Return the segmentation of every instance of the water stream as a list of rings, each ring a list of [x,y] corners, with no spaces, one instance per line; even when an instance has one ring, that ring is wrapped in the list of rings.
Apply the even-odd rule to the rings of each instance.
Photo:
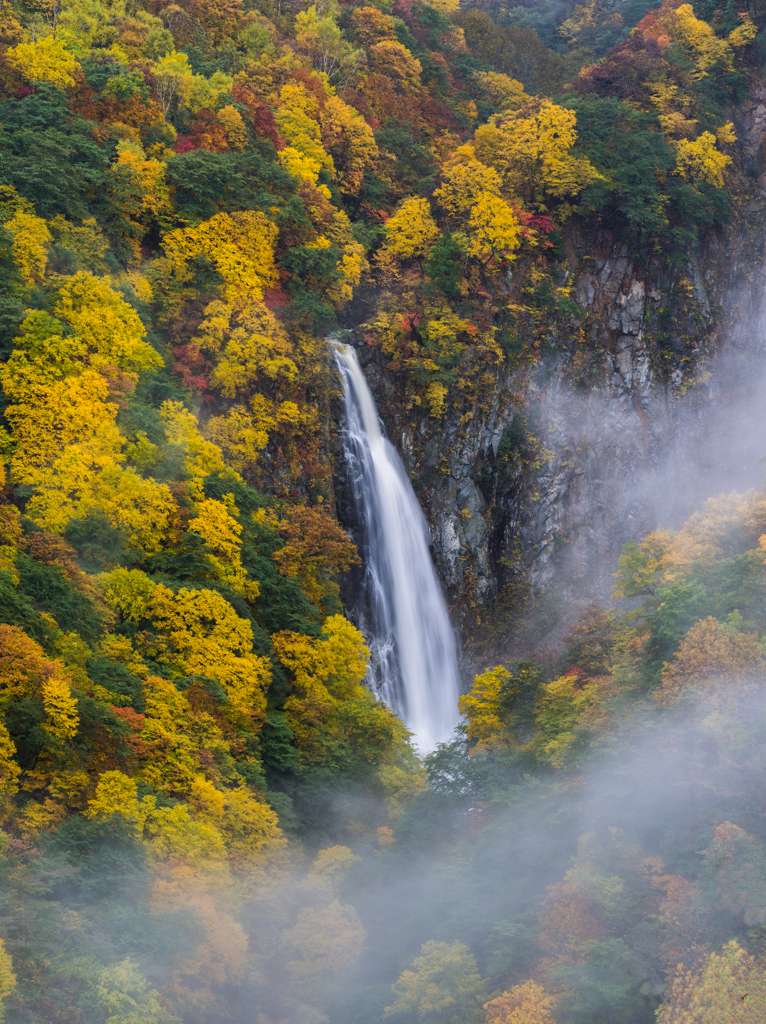
[[[362,624],[369,638],[371,652],[370,685],[407,724],[421,752],[432,750],[438,742],[448,740],[458,719],[459,678],[455,638],[429,551],[429,531],[421,509],[398,454],[383,434],[376,407],[355,352],[350,346],[334,343],[334,355],[344,389],[344,420],[342,437],[351,498],[363,530],[366,600],[370,620]]]

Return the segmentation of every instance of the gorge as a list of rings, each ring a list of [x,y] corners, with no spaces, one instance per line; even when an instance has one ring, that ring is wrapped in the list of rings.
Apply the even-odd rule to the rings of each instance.
[[[766,1021],[766,369],[766,6],[754,0],[283,0],[1,0],[0,5],[0,1020],[10,1024],[704,1024]]]

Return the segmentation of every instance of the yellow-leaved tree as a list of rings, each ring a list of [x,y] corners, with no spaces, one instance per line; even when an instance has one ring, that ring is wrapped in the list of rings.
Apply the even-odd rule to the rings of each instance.
[[[244,472],[255,464],[259,453],[265,448],[269,441],[270,434],[278,424],[278,417],[273,414],[267,399],[261,401],[254,401],[255,408],[252,412],[242,405],[235,406],[224,415],[210,417],[206,426],[206,433],[225,456],[230,467],[239,472]]]
[[[218,121],[223,126],[228,146],[236,150],[241,150],[246,147],[248,140],[248,132],[244,121],[238,110],[228,103],[218,111],[216,115]]]
[[[379,157],[379,150],[372,130],[360,113],[337,96],[329,96],[318,114],[324,148],[332,160],[338,186],[341,192],[347,195],[357,195],[362,185],[365,173],[372,168]]]
[[[295,22],[295,37],[298,48],[308,55],[315,67],[329,79],[345,82],[349,80],[363,63],[363,53],[353,48],[344,37],[336,20],[341,11],[339,5],[333,1],[329,3],[310,4],[306,10],[298,13]]]
[[[526,93],[522,83],[502,73],[494,72],[474,72],[473,77],[490,95],[495,101],[497,110],[501,112],[510,109],[515,109],[531,99]]]
[[[130,391],[136,382],[135,374],[158,369],[162,364],[161,356],[144,340],[146,331],[134,309],[105,280],[85,272],[77,272],[60,290],[54,316],[39,310],[28,311],[15,342],[16,347],[2,370],[7,382],[5,386],[10,398],[44,396],[46,385],[98,369],[111,390],[124,393]]]
[[[49,34],[28,42],[21,42],[7,51],[5,60],[29,82],[45,82],[63,88],[75,85],[75,74],[81,70],[78,60],[61,39]]]
[[[164,228],[170,209],[169,193],[165,178],[165,164],[156,159],[148,159],[142,147],[132,140],[121,140],[117,145],[118,158],[116,163],[111,166],[107,186],[108,195],[114,208],[123,216],[117,226],[130,251],[133,263],[140,261],[140,242],[154,223]]]
[[[259,596],[259,583],[248,579],[247,574],[241,563],[241,539],[242,527],[235,517],[238,512],[232,495],[226,495],[224,501],[205,499],[197,504],[195,516],[189,520],[188,531],[200,535],[212,552],[210,558],[216,575],[233,589],[253,602]]]
[[[316,639],[293,632],[284,631],[274,634],[272,638],[276,655],[292,675],[294,692],[285,703],[285,713],[299,746],[312,757],[317,731],[341,701],[356,697],[362,692],[361,684],[367,670],[369,652],[360,632],[344,616],[334,615],[324,621],[322,638]]]
[[[513,739],[506,728],[507,716],[501,702],[505,689],[511,678],[511,674],[503,665],[476,675],[471,691],[458,699],[459,712],[467,718],[467,730],[466,735],[470,745],[482,749],[508,745]]]
[[[288,334],[262,302],[252,301],[240,309],[216,299],[208,305],[194,344],[217,360],[210,380],[224,396],[239,401],[223,415],[211,417],[206,425],[206,434],[225,453],[228,464],[240,471],[254,464],[260,451],[266,446],[273,432],[278,431],[284,436],[305,431],[307,423],[298,406],[289,396],[299,375],[298,354]]]
[[[56,533],[62,533],[72,519],[85,517],[94,512],[103,513],[113,525],[123,530],[132,546],[148,551],[156,550],[176,508],[168,487],[121,466],[123,441],[116,424],[117,406],[109,401],[108,381],[96,371],[87,370],[78,376],[67,377],[8,407],[5,414],[12,426],[16,446],[11,462],[11,475],[16,482],[30,484],[36,489],[27,506],[27,514],[37,525]],[[14,363],[10,359],[0,371],[0,378],[13,399],[15,386],[10,380]]]
[[[457,219],[458,223],[467,224],[472,209],[481,196],[490,195],[500,197],[502,190],[502,181],[495,167],[488,166],[475,158],[473,145],[466,145],[459,148],[447,164],[442,175],[442,185],[433,193],[450,217]]]
[[[275,113],[277,126],[288,145],[280,153],[280,162],[286,171],[310,185],[317,186],[320,172],[324,169],[332,178],[335,173],[333,159],[323,146],[318,116],[318,101],[300,83],[288,82],[280,92],[281,105]],[[319,186],[328,199],[330,194],[326,186]]]
[[[185,105],[194,113],[198,113],[203,108],[214,110],[219,95],[230,93],[233,85],[233,77],[220,70],[216,70],[209,78],[203,75],[193,75],[188,84],[188,88],[184,96]]]
[[[136,838],[143,840],[152,856],[157,862],[170,861],[183,858],[192,864],[210,864],[225,858],[225,846],[220,833],[210,822],[195,819],[184,804],[157,808],[157,797],[151,795],[138,799],[137,782],[120,771],[108,770],[99,776],[95,794],[89,802],[85,813],[87,817],[98,820],[119,818],[126,823]]]
[[[698,79],[705,77],[714,66],[729,68],[731,64],[731,44],[726,40],[719,37],[711,26],[704,20],[697,18],[691,4],[682,4],[674,9],[668,9],[663,18],[673,39],[692,52],[695,66],[691,77]]]
[[[16,988],[16,977],[13,971],[12,959],[5,949],[4,942],[0,938],[0,1021],[5,1020],[5,1008],[4,1004],[6,997],[10,995]]]
[[[4,723],[0,720],[0,822],[4,821],[12,809],[12,799],[18,791],[18,779],[22,771],[17,762],[17,754],[16,747]]]
[[[369,269],[365,247],[354,238],[351,222],[344,211],[337,211],[333,216],[332,222],[327,230],[327,238],[330,243],[338,248],[342,254],[340,262],[337,267],[339,273],[338,280],[328,289],[327,297],[339,309],[353,297],[354,290],[360,282],[363,272]]]
[[[719,953],[712,952],[698,969],[690,969],[680,965],[676,976],[671,983],[667,1001],[657,1012],[657,1024],[701,1024],[720,1020],[730,1024],[760,1024],[766,1017],[766,970],[735,940],[730,940]]]
[[[199,429],[196,417],[178,401],[165,401],[160,408],[160,417],[164,425],[169,445],[177,449],[183,461],[183,471],[190,479],[192,485],[189,489],[197,496],[202,497],[202,480],[208,475],[227,472],[221,449],[212,442],[203,437]]]
[[[91,366],[113,365],[124,371],[139,373],[161,368],[163,359],[145,340],[146,330],[136,312],[106,280],[85,272],[79,272],[69,279],[61,290],[54,313],[85,346]]]
[[[12,246],[14,260],[26,284],[32,284],[41,280],[45,272],[52,236],[45,220],[28,211],[18,210],[5,224],[13,239]]]
[[[150,675],[144,679],[145,718],[140,737],[142,748],[139,772],[140,778],[156,790],[175,796],[187,797],[199,773],[201,750],[207,751],[207,757],[220,756],[226,758],[229,748],[223,737],[219,724],[206,712],[193,710],[186,695],[170,680]]]
[[[470,254],[474,256],[486,267],[497,256],[509,261],[515,258],[515,252],[521,240],[521,232],[519,222],[513,211],[504,200],[486,192],[478,198],[471,211],[469,222]]]
[[[709,566],[719,559],[733,557],[741,552],[743,542],[751,548],[758,546],[760,536],[766,532],[766,495],[761,492],[751,490],[743,494],[739,493],[721,494],[707,500],[701,509],[692,514],[677,533],[668,538],[668,547],[665,570],[671,580],[676,572],[687,570],[695,561]]]
[[[182,856],[199,863],[218,860],[227,854],[233,867],[246,868],[256,856],[264,852],[275,853],[286,845],[276,813],[243,785],[233,789],[219,789],[200,774],[194,775],[185,790],[174,790],[176,794],[185,796],[188,802],[171,808],[158,806],[154,795],[139,799],[137,781],[119,771],[109,770],[99,776],[95,794],[88,804],[86,816],[97,819],[121,818],[136,837],[143,840],[151,854],[160,861]]]
[[[267,391],[276,395],[279,389],[293,382],[298,374],[293,346],[287,334],[270,311],[261,303],[252,303],[239,313],[230,306],[217,302],[209,306],[198,336],[198,342],[202,350],[220,355],[211,379],[212,383],[228,398],[249,397],[256,391]]]
[[[494,258],[513,259],[523,236],[517,215],[502,196],[503,182],[497,169],[476,159],[473,145],[465,145],[458,149],[444,169],[442,186],[435,191],[435,195],[452,220],[468,234],[469,240],[468,252],[486,268]]]
[[[59,662],[48,659],[41,647],[18,627],[10,625],[0,624],[0,711],[4,712],[12,702],[25,698],[41,704],[45,713],[42,727],[52,738],[69,741],[76,734],[79,721],[77,702],[71,691],[71,678]]]
[[[173,51],[164,55],[153,67],[154,85],[157,96],[161,106],[163,117],[167,119],[175,103],[185,100],[189,95],[194,80],[193,72],[186,53]]]
[[[413,260],[423,261],[439,234],[438,228],[432,216],[428,201],[422,198],[413,197],[403,200],[396,212],[386,221],[386,240],[377,255],[377,262],[386,276],[396,277],[401,263]]]
[[[191,789],[189,803],[196,815],[214,825],[223,837],[231,862],[236,866],[245,867],[260,852],[273,853],[283,848],[286,841],[279,827],[278,815],[267,804],[256,798],[244,785],[234,789],[218,789],[202,776],[197,776]]]
[[[573,150],[577,138],[575,113],[546,99],[513,112],[508,112],[476,131],[474,138],[475,155],[480,161],[498,172],[508,194],[517,196],[532,209],[546,209],[549,201],[574,197],[600,176],[587,157],[576,155]]]
[[[732,162],[732,158],[718,150],[716,136],[706,130],[695,140],[682,139],[675,144],[676,158],[676,173],[686,179],[703,181],[721,190],[724,186],[724,171]]]
[[[124,569],[103,577],[105,595],[115,607],[129,616],[148,619],[155,631],[154,639],[148,641],[150,653],[179,674],[204,676],[218,681],[229,700],[231,715],[241,721],[254,723],[260,718],[265,707],[266,693],[271,677],[268,660],[254,654],[252,629],[248,621],[240,618],[222,595],[213,590],[181,588],[176,594],[161,584],[153,585],[151,590],[136,598],[135,591],[127,593],[122,589]]]
[[[171,272],[181,285],[189,279],[189,262],[197,256],[204,256],[212,262],[222,277],[227,302],[238,308],[263,298],[264,289],[276,283],[277,277],[273,254],[279,228],[261,211],[242,211],[233,213],[220,213],[194,227],[181,228],[167,234],[162,241]]]
[[[1,802],[3,812],[7,812],[9,800],[18,786],[32,797],[15,817],[18,828],[33,832],[62,821],[68,806],[80,806],[83,790],[88,786],[88,778],[73,741],[78,731],[79,713],[77,698],[73,692],[71,675],[60,661],[47,658],[42,648],[18,627],[0,624],[0,716],[19,701],[26,701],[38,710],[41,746],[33,762],[28,763],[23,773],[16,769],[14,744],[4,730],[0,730],[0,773],[7,788]]]
[[[529,742],[535,713],[544,683],[544,675],[534,663],[522,661],[515,664],[513,672],[500,665],[476,676],[471,691],[459,699],[459,708],[467,720],[467,735],[469,742],[480,750]]]
[[[65,282],[54,308],[55,318],[42,311],[28,312],[10,357],[0,370],[0,381],[11,403],[5,412],[16,444],[10,465],[12,479],[36,489],[26,509],[30,518],[42,527],[60,534],[72,519],[100,512],[115,526],[124,531],[133,546],[154,551],[175,507],[169,488],[122,466],[124,441],[116,424],[119,399],[134,388],[139,374],[162,366],[161,356],[144,340],[146,331],[134,309],[105,280],[80,271]]]

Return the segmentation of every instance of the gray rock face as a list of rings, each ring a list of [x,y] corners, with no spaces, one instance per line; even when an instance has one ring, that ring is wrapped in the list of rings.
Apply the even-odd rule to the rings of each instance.
[[[765,185],[757,188],[751,171],[747,195],[724,235],[710,235],[688,253],[684,267],[671,266],[663,255],[634,253],[606,232],[595,238],[572,228],[565,250],[577,255],[562,261],[555,273],[584,313],[546,325],[544,353],[535,371],[505,367],[498,370],[491,408],[465,425],[455,412],[413,427],[397,399],[397,387],[379,357],[368,352],[365,368],[390,436],[396,439],[431,526],[434,560],[452,603],[490,606],[510,575],[524,572],[536,588],[556,583],[573,604],[608,594],[621,545],[661,525],[678,525],[708,494],[759,483],[764,471],[757,461],[766,453],[766,433],[759,426],[760,381],[764,379],[762,313],[766,277],[766,86],[758,83],[736,118],[743,170],[755,166]],[[508,298],[519,302],[523,272],[508,274]]]
[[[572,290],[584,312],[582,319],[552,325],[547,338],[550,351],[529,381],[521,371],[499,370],[491,410],[465,424],[449,412],[437,423],[424,419],[417,428],[401,423],[384,366],[369,359],[366,368],[390,435],[395,438],[431,525],[434,558],[451,600],[492,601],[508,572],[525,568],[534,586],[550,585],[565,560],[574,582],[612,565],[623,542],[650,529],[661,512],[650,485],[676,447],[678,411],[691,403],[683,394],[702,354],[713,356],[716,346],[715,322],[701,264],[689,262],[680,287],[661,262],[639,270],[621,244],[603,238],[595,253],[584,258]],[[506,460],[501,480],[496,473],[503,436],[518,416],[537,440],[526,458],[516,451]],[[526,398],[519,406],[520,389]]]
[[[397,438],[399,451],[423,505],[431,528],[432,549],[439,574],[452,599],[461,599],[469,588],[478,600],[489,600],[496,590],[496,581],[488,549],[487,500],[476,480],[478,464],[490,455],[494,458],[505,430],[516,413],[507,374],[499,374],[492,410],[485,416],[475,418],[465,427],[456,416],[445,415],[435,431],[427,420],[417,428],[397,424],[397,403],[377,403],[390,437]],[[364,368],[375,394],[385,394],[385,371],[369,360]]]

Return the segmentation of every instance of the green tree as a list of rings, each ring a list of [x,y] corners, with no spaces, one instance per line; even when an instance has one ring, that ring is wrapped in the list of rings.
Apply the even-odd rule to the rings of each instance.
[[[425,264],[425,274],[444,294],[448,299],[458,299],[461,295],[459,284],[461,265],[465,262],[467,254],[467,243],[464,235],[452,235],[447,232],[439,236],[430,251]]]
[[[412,969],[403,972],[393,987],[395,999],[392,1005],[385,1008],[384,1016],[405,1015],[418,1021],[449,1024],[480,1024],[484,1017],[481,1007],[486,996],[484,983],[477,970],[475,959],[468,947],[457,941],[449,944],[432,940],[422,945],[420,954],[413,962]]]
[[[105,969],[100,976],[97,992],[100,1008],[106,1019],[106,1024],[180,1024],[180,1018],[171,1011],[155,989],[150,989],[148,983],[136,964],[128,958],[121,962]]]
[[[68,109],[65,92],[44,82],[29,96],[20,101],[10,100],[0,105],[0,122],[4,126],[0,138],[0,183],[14,186],[19,194],[33,202],[38,215],[47,219],[60,214],[75,222],[94,215],[100,221],[105,212],[105,174],[110,165],[110,151],[100,144],[94,131],[95,125]]]

